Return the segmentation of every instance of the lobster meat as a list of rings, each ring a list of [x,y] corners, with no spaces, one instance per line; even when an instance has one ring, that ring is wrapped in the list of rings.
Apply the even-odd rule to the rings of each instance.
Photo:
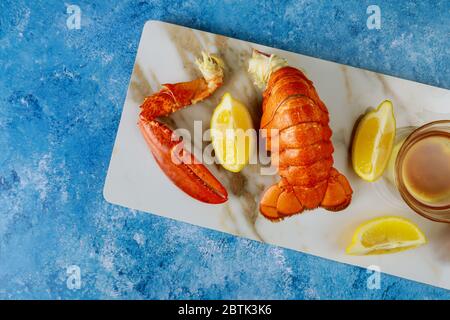
[[[331,140],[332,131],[329,126],[329,114],[325,105],[320,99],[311,81],[299,70],[289,66],[285,60],[275,55],[267,55],[254,49],[249,65],[249,71],[255,79],[255,84],[265,89],[263,93],[263,110],[260,127],[267,130],[266,149],[271,151],[271,159],[272,165],[276,166],[281,177],[279,182],[269,187],[265,192],[260,202],[260,211],[266,218],[277,221],[289,216],[302,212],[306,209],[313,209],[320,206],[328,210],[337,211],[344,209],[350,204],[353,192],[347,179],[333,167],[333,153],[334,149]]]
[[[182,190],[194,198],[203,202],[214,204],[222,203],[227,201],[227,191],[223,186],[204,165],[199,162],[194,156],[183,147],[183,141],[166,125],[158,121],[156,117],[164,117],[180,109],[204,100],[214,93],[223,83],[223,63],[221,59],[213,55],[202,53],[202,59],[198,59],[196,62],[203,76],[192,81],[173,84],[164,84],[159,92],[145,98],[141,108],[138,125],[144,138],[160,168],[172,182]]]

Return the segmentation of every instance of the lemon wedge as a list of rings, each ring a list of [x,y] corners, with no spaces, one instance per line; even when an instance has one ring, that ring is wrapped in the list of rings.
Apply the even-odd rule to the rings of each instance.
[[[417,225],[404,218],[391,216],[387,216],[370,220],[360,225],[356,230],[353,236],[351,244],[347,247],[346,252],[352,255],[384,254],[402,251],[417,247],[427,242],[426,237]]]
[[[370,182],[374,181],[381,177],[388,163],[392,150],[396,132],[396,124],[392,104],[390,100],[385,100],[379,105],[377,109],[366,114],[361,120],[357,127],[353,141],[352,150],[352,162],[354,171],[363,179]]]
[[[240,172],[248,162],[253,151],[256,138],[251,116],[246,107],[243,103],[233,98],[229,93],[225,93],[219,104],[215,109],[211,119],[211,138],[216,157],[224,168],[232,172]]]

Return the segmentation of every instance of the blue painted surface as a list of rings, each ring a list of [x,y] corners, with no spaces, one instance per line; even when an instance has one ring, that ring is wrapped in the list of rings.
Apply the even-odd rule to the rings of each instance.
[[[366,298],[383,299],[450,298],[448,291],[383,274],[380,290],[368,290],[366,286],[367,272],[362,269],[196,227],[186,224],[110,205],[102,198],[102,188],[142,28],[146,20],[156,19],[235,37],[443,87],[450,88],[450,2],[445,0],[413,2],[375,1],[382,10],[382,30],[368,30],[366,25],[368,1],[291,1],[279,6],[273,1],[206,1],[202,4],[192,1],[109,1],[102,4],[74,1],[82,10],[81,30],[69,30],[66,26],[67,13],[65,1],[21,1],[1,0],[0,6],[0,298],[308,298]],[[66,267],[77,264],[81,270],[81,289],[67,289]]]

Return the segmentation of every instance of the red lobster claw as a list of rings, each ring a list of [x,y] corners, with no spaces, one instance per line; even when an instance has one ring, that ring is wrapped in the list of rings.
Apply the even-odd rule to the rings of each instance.
[[[169,179],[182,190],[194,198],[205,203],[218,204],[227,201],[228,194],[226,190],[223,186],[202,163],[201,165],[192,154],[183,148],[183,143],[181,139],[172,137],[173,131],[165,125],[155,120],[149,121],[141,118],[139,121],[139,127],[153,155],[159,166]]]

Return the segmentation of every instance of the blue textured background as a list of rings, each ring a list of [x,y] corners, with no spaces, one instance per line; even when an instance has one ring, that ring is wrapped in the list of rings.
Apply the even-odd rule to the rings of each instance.
[[[412,2],[395,1],[287,1],[283,6],[271,1],[202,1],[108,1],[104,5],[73,0],[82,10],[81,30],[69,30],[66,26],[66,3],[62,1],[22,1],[0,0],[0,298],[308,298],[389,298],[450,298],[450,292],[383,274],[380,290],[368,290],[366,284],[367,274],[365,270],[231,236],[163,218],[110,205],[102,198],[102,188],[142,28],[146,20],[158,19],[398,76],[450,89],[450,4],[449,0]],[[368,30],[366,9],[369,4],[379,4],[382,15],[382,30]],[[82,287],[78,290],[69,290],[66,285],[66,267],[77,264],[81,269]]]

